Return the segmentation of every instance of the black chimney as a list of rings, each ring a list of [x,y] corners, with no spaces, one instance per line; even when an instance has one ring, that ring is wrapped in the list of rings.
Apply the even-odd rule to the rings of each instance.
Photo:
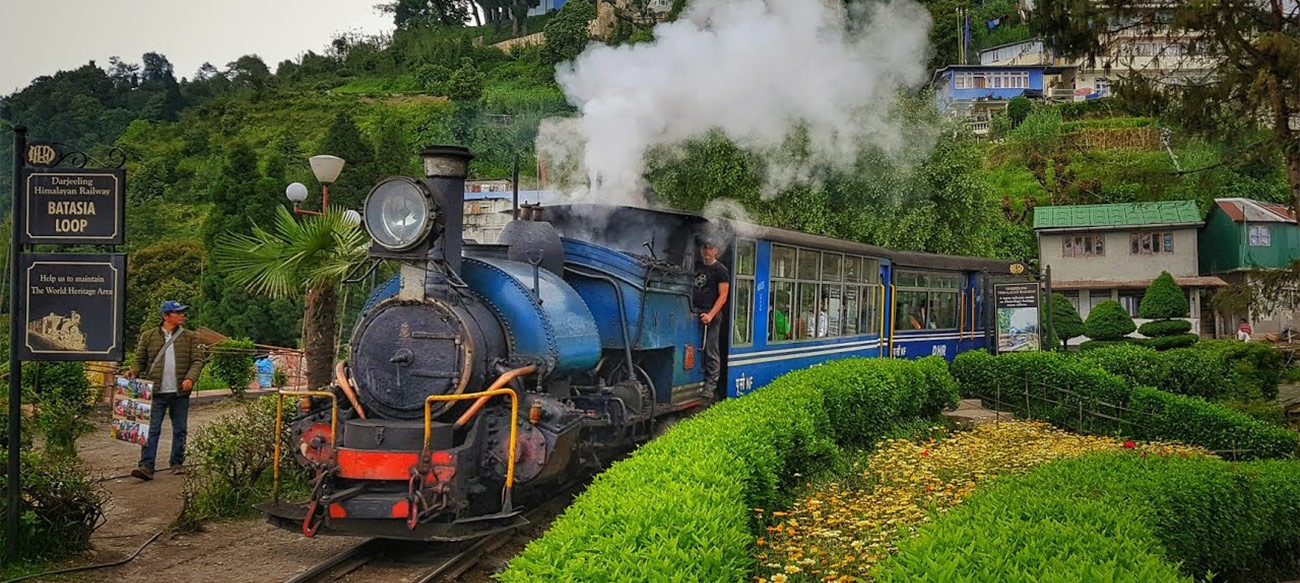
[[[429,259],[443,263],[454,273],[460,274],[463,231],[464,185],[472,155],[467,148],[456,146],[431,146],[420,152],[426,178],[425,182],[439,209],[438,225],[442,226],[442,233],[429,251]]]

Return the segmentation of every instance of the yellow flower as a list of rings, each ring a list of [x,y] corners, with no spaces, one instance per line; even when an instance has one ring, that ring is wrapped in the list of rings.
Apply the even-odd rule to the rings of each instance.
[[[776,574],[771,578],[772,583],[787,583],[788,579],[786,575],[782,574]]]

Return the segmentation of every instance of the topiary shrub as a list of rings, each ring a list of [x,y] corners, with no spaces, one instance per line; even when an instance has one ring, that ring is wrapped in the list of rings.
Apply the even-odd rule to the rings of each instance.
[[[212,377],[222,383],[230,389],[234,395],[241,398],[245,395],[248,385],[255,375],[253,350],[255,346],[251,340],[245,339],[228,339],[213,346],[209,351],[210,357],[208,366]]]
[[[1173,320],[1154,320],[1141,324],[1138,328],[1138,332],[1143,335],[1148,337],[1171,336],[1189,333],[1192,327],[1191,321],[1180,319]]]
[[[1152,283],[1146,291],[1139,306],[1139,316],[1154,320],[1142,325],[1138,332],[1150,338],[1142,343],[1157,350],[1187,347],[1196,343],[1200,338],[1194,334],[1187,334],[1191,329],[1191,323],[1177,318],[1186,318],[1189,312],[1189,306],[1185,295],[1168,272],[1164,271]]]
[[[1192,334],[1179,334],[1168,336],[1160,336],[1144,339],[1140,341],[1142,345],[1158,350],[1167,350],[1175,348],[1184,348],[1194,346],[1199,340],[1199,336]]]
[[[1148,319],[1170,319],[1188,317],[1189,307],[1186,297],[1173,278],[1167,271],[1163,271],[1147,289],[1144,294],[1139,305],[1139,316]]]
[[[1052,330],[1063,345],[1068,343],[1070,339],[1084,335],[1084,322],[1075,308],[1063,294],[1054,293],[1051,297]]]
[[[1127,335],[1135,331],[1136,327],[1128,313],[1118,301],[1112,300],[1105,300],[1092,309],[1084,324],[1084,333],[1093,341],[1116,341],[1124,339]]]

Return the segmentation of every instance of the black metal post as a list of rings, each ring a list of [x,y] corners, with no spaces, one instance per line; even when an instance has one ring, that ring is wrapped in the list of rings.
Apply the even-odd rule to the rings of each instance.
[[[996,307],[996,299],[993,295],[994,288],[988,271],[986,268],[983,272],[984,294],[982,308],[985,327],[986,350],[992,354],[997,354]]]
[[[13,127],[14,137],[14,161],[12,179],[10,269],[9,328],[9,388],[8,461],[7,489],[8,497],[6,540],[6,559],[11,564],[18,560],[18,529],[20,494],[21,401],[21,364],[17,357],[20,340],[19,285],[20,234],[22,230],[21,201],[24,190],[20,178],[24,166],[27,143],[27,128],[21,124]]]
[[[1051,270],[1050,265],[1045,268],[1045,290],[1046,298],[1045,302],[1046,307],[1045,328],[1045,340],[1049,349],[1053,348],[1051,344],[1051,339],[1054,332],[1052,316],[1052,295]],[[1061,350],[1065,349],[1063,344]]]
[[[513,196],[513,220],[519,220],[519,172],[520,158],[518,153],[516,153],[513,162],[512,182]]]

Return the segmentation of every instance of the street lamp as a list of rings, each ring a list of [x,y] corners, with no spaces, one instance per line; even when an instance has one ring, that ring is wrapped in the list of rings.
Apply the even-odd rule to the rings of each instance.
[[[309,158],[309,163],[315,176],[322,186],[323,197],[322,202],[322,211],[318,212],[299,208],[299,204],[307,198],[308,192],[306,186],[296,182],[289,185],[286,189],[285,195],[293,204],[295,213],[313,215],[318,215],[328,212],[328,187],[336,181],[345,163],[344,159],[330,155],[318,155]]]

